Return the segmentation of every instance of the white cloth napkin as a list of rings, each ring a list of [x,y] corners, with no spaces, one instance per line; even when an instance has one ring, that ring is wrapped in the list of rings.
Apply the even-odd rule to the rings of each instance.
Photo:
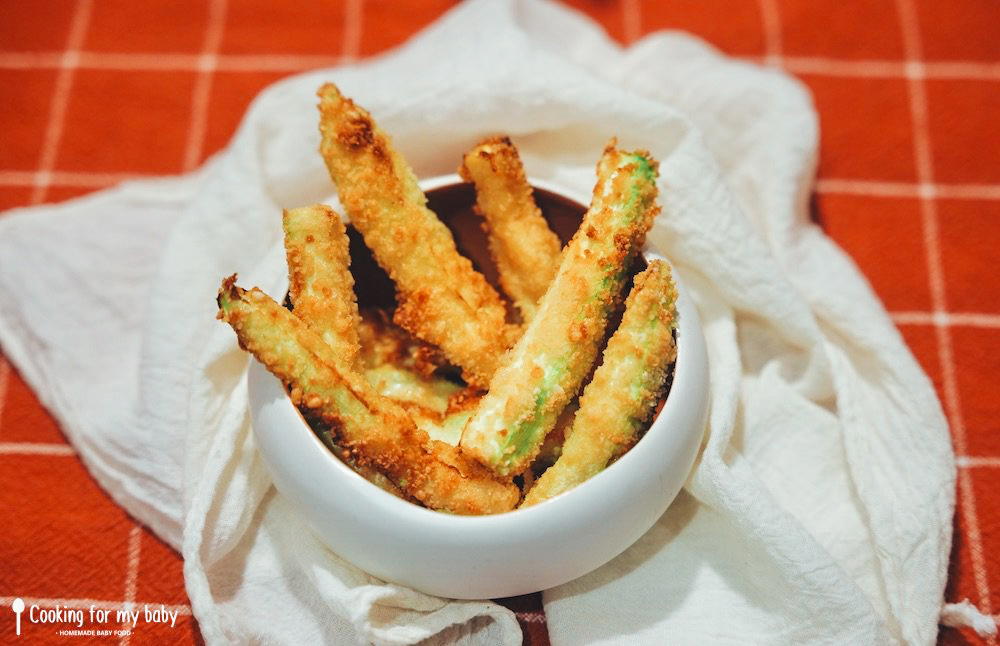
[[[518,644],[521,634],[512,613],[491,602],[450,602],[374,580],[325,548],[272,486],[249,429],[245,377],[248,360],[229,329],[213,319],[219,279],[238,270],[242,282],[280,296],[286,284],[278,209],[320,200],[333,191],[319,155],[314,90],[328,79],[372,111],[422,177],[454,170],[463,151],[486,133],[511,133],[523,154],[529,174],[590,192],[595,161],[611,134],[626,147],[648,147],[661,162],[661,214],[649,239],[665,250],[696,297],[710,349],[712,402],[706,445],[686,488],[656,526],[633,547],[598,571],[544,594],[552,643],[931,643],[935,639],[949,553],[954,496],[954,464],[946,425],[933,389],[857,268],[807,217],[817,146],[817,122],[807,91],[786,75],[730,60],[684,34],[657,33],[622,51],[586,18],[550,3],[479,0],[463,3],[401,49],[378,60],[296,76],[272,86],[255,100],[231,144],[196,173],[182,178],[134,182],[68,203],[10,212],[0,223],[0,344],[58,419],[90,470],[118,502],[184,553],[186,590],[208,643],[411,643],[434,636],[463,643]]]

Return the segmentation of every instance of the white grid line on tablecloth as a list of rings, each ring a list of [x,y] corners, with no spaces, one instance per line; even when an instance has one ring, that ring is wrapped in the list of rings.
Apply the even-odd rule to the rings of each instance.
[[[896,0],[903,40],[913,133],[913,145],[919,183],[932,186],[934,176],[925,80],[926,75],[922,60],[922,46],[917,8],[914,0]],[[979,598],[979,607],[984,614],[992,614],[989,587],[975,501],[975,495],[969,470],[963,468],[959,473],[959,503],[966,522],[974,580]],[[957,379],[950,328],[945,325],[934,325],[938,344],[945,408],[951,423],[953,441],[958,454],[966,454],[967,441]],[[947,304],[935,198],[931,195],[921,195],[920,202],[932,303],[936,312],[947,312]],[[996,639],[989,637],[987,643],[996,644]]]
[[[818,178],[815,185],[816,193],[822,195],[853,195],[871,197],[904,198],[930,198],[954,200],[1000,201],[1000,184],[971,184],[896,182],[869,180],[830,178]],[[70,171],[53,170],[47,173],[49,186],[88,188],[106,188],[123,181],[162,178],[163,174],[155,173]],[[0,170],[0,186],[34,186],[38,179],[39,171],[9,170]]]
[[[346,0],[342,50],[342,60],[347,61],[355,61],[360,55],[363,22],[364,0]]]
[[[92,9],[92,0],[78,0],[75,6],[67,38],[67,46],[61,57],[40,154],[38,169],[30,201],[34,204],[42,203],[45,199],[49,186],[49,175],[54,169],[67,111],[75,71],[77,67],[79,53],[83,45]]]
[[[816,192],[822,194],[850,194],[864,196],[902,198],[928,198],[962,200],[976,200],[991,201],[1000,200],[1000,184],[947,184],[895,182],[829,178],[819,178],[815,186]]]
[[[209,4],[208,16],[205,27],[204,39],[194,86],[192,90],[190,125],[188,130],[182,167],[186,172],[196,168],[201,158],[208,121],[210,96],[213,77],[217,63],[216,58],[222,43],[226,20],[226,0],[212,0]]]
[[[897,79],[907,78],[913,72],[907,69],[907,62],[890,60],[852,60],[817,57],[783,56],[780,61],[780,66],[790,73],[831,77]],[[920,72],[925,79],[947,80],[1000,81],[1000,63],[973,61],[936,61],[921,63]]]
[[[781,67],[782,63],[783,38],[781,20],[777,0],[758,0],[759,8],[761,15],[761,23],[765,46],[764,64],[773,67]]]
[[[134,525],[130,532],[127,551],[127,567],[124,591],[124,603],[127,610],[134,610],[137,590],[140,554],[141,550],[141,529],[140,525]],[[122,634],[118,642],[119,646],[127,646],[131,638],[131,631]],[[120,629],[127,630],[131,622],[123,622]]]
[[[1000,468],[1000,457],[980,457],[960,455],[956,457],[956,465],[960,468],[964,469],[979,468]]]
[[[516,612],[515,614],[518,620],[528,623],[546,623],[546,618],[543,613],[535,611],[523,611],[521,612]]]
[[[118,173],[106,172],[90,172],[60,171],[56,170],[47,173],[49,185],[53,186],[87,188],[106,188],[124,181],[161,178],[165,175],[122,172]],[[0,186],[33,186],[37,181],[39,171],[0,170]]]
[[[38,455],[61,456],[73,456],[77,454],[75,450],[70,444],[50,443],[16,442],[0,442],[0,455]]]
[[[895,325],[916,325],[962,327],[992,329],[1000,329],[1000,314],[992,314],[961,312],[939,312],[901,311],[890,313]]]
[[[753,62],[776,65],[791,73],[822,76],[863,78],[904,79],[913,74],[906,61],[877,59],[857,60],[766,53],[762,56],[741,56],[737,58]],[[201,55],[174,52],[150,53],[80,51],[73,61],[75,68],[123,71],[181,71],[198,72]],[[352,59],[344,55],[300,54],[229,54],[219,53],[215,69],[220,72],[249,73],[284,71],[300,71],[339,64]],[[1000,81],[1000,62],[967,61],[929,61],[921,63],[919,72],[924,79],[948,80]],[[0,69],[60,69],[66,62],[64,53],[49,51],[0,51]],[[628,15],[625,26],[626,34],[633,29],[627,25],[637,19],[629,14],[623,14],[623,18]],[[630,5],[630,0],[624,0],[623,11]]]
[[[642,37],[642,25],[641,8],[639,0],[622,0],[623,39],[626,44],[631,44],[638,40]]]
[[[154,53],[129,53],[79,52],[75,61],[77,69],[147,72],[175,71],[180,72],[198,72],[201,64],[202,55],[170,52]],[[214,68],[218,72],[239,73],[292,72],[336,65],[345,62],[343,55],[273,54],[217,54]],[[62,64],[64,54],[56,52],[0,52],[0,69],[30,70],[45,69],[58,69]]]

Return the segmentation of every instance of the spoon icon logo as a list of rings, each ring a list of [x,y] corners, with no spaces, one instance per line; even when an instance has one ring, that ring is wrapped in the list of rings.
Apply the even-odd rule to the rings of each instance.
[[[21,598],[15,598],[11,604],[11,608],[16,615],[16,635],[20,637],[21,631],[21,615],[25,608],[25,604]]]

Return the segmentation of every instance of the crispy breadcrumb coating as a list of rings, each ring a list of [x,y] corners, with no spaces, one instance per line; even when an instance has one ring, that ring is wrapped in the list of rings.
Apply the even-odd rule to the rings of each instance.
[[[500,475],[523,473],[538,453],[540,445],[591,369],[606,327],[608,315],[619,301],[632,262],[657,212],[657,164],[647,152],[620,152],[612,140],[599,161],[593,199],[580,227],[562,254],[559,271],[541,301],[537,315],[508,354],[471,420],[463,431],[460,447]]]
[[[354,278],[349,270],[350,258],[346,227],[337,214],[328,206],[319,204],[283,210],[284,237],[289,277],[289,298],[293,306],[295,315],[305,322],[328,343],[347,365],[354,365],[359,351],[358,329],[360,320],[354,288]]]
[[[645,271],[636,276],[621,323],[608,342],[602,361],[580,399],[580,406],[559,458],[537,481],[529,492],[521,506],[536,504],[578,485],[604,469],[612,458],[622,453],[635,443],[654,410],[667,375],[669,365],[675,361],[677,351],[673,335],[676,324],[676,291],[669,266],[663,261],[653,260]]]
[[[429,379],[448,365],[440,350],[421,341],[391,322],[388,315],[382,309],[368,308],[361,312],[358,334],[361,344],[361,365],[366,369],[375,369],[389,365],[407,370],[421,377]]]
[[[361,340],[361,369],[376,391],[403,407],[417,426],[426,431],[431,438],[453,444],[457,444],[461,430],[471,413],[477,391],[470,387],[464,387],[438,374],[442,362],[438,352],[391,323],[382,311],[364,311],[359,331]]]
[[[490,252],[496,264],[502,288],[518,309],[524,322],[530,322],[536,313],[538,304],[558,270],[561,247],[558,237],[549,227],[535,201],[516,148],[508,137],[497,137],[484,140],[465,154],[459,172],[465,181],[475,183],[477,198],[476,211],[483,216]]]
[[[517,503],[520,493],[515,485],[494,478],[489,472],[448,445],[431,440],[394,402],[378,394],[363,376],[343,364],[328,345],[302,321],[258,289],[246,291],[235,285],[235,275],[224,281],[218,295],[219,317],[229,323],[236,333],[241,347],[252,354],[289,387],[292,401],[329,425],[335,441],[354,463],[375,467],[406,493],[432,509],[459,514],[484,514],[508,511]]]
[[[440,348],[451,362],[460,367],[467,382],[486,389],[504,352],[517,333],[506,321],[506,310],[498,294],[472,266],[470,261],[459,254],[450,231],[426,206],[426,199],[406,161],[395,151],[388,136],[377,127],[368,112],[341,94],[335,85],[327,83],[319,89],[321,151],[344,208],[378,261],[396,285],[398,304],[394,320],[417,337]]]

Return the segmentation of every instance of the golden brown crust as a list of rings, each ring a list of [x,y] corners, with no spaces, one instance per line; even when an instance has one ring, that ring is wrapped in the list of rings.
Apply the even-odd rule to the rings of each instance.
[[[521,492],[511,483],[492,478],[486,471],[443,449],[416,426],[403,409],[375,391],[362,375],[343,365],[324,341],[302,321],[256,288],[245,291],[236,286],[234,275],[224,281],[218,297],[221,317],[235,330],[241,347],[251,353],[287,385],[293,403],[307,409],[308,414],[320,418],[330,428],[336,442],[352,463],[377,469],[408,494],[431,508],[458,514],[480,514],[506,512],[516,504]]]
[[[447,360],[438,348],[429,345],[411,335],[404,329],[394,324],[382,310],[365,309],[361,314],[358,332],[362,350],[361,357],[363,366],[367,368],[376,368],[383,365],[390,365],[403,368],[425,378],[430,378],[448,365]]]
[[[286,255],[289,274],[289,297],[296,315],[316,331],[349,366],[355,362],[359,351],[358,327],[360,320],[354,289],[354,280],[349,268],[350,263],[349,244],[345,226],[338,215],[328,205],[311,205],[283,211]]]
[[[601,363],[580,399],[580,404],[569,434],[554,465],[544,472],[526,496],[523,506],[536,504],[573,487],[604,469],[612,459],[622,454],[638,440],[640,430],[654,411],[670,365],[676,359],[676,348],[672,332],[675,326],[677,294],[669,266],[663,261],[653,260],[645,271],[636,276],[621,323],[607,344]]]
[[[321,151],[346,211],[380,265],[387,271],[397,290],[396,322],[419,338],[440,348],[452,363],[460,367],[466,380],[485,389],[513,334],[505,320],[506,312],[498,294],[457,250],[450,232],[427,207],[412,171],[364,109],[342,96],[334,85],[328,83],[319,89]]]
[[[515,346],[510,350],[476,411],[463,430],[461,442],[462,449],[500,474],[518,474],[528,467],[538,453],[544,439],[569,401],[574,397],[596,358],[609,313],[619,301],[632,259],[659,209],[656,205],[656,162],[635,152],[621,152],[610,145],[598,165],[598,179],[590,206],[581,226],[561,256],[559,271],[541,301],[538,313]]]
[[[516,148],[508,137],[492,137],[481,142],[465,155],[459,172],[465,181],[475,183],[477,195],[477,212],[483,216],[491,254],[497,266],[501,286],[517,307],[524,321],[530,321],[537,309],[537,304],[551,282],[558,268],[560,249],[558,237],[552,232],[536,204]]]

